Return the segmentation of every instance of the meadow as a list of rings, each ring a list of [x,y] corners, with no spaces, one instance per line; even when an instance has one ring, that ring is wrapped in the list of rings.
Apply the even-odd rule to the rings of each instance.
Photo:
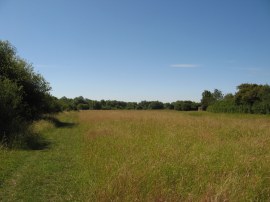
[[[3,147],[0,150],[0,201],[270,201],[270,117],[263,115],[237,114],[219,114],[204,112],[184,112],[160,110],[145,110],[141,111],[125,110],[87,110],[76,112],[65,112],[58,115],[56,119],[39,121],[32,126],[35,133],[35,147],[24,149],[7,149]]]

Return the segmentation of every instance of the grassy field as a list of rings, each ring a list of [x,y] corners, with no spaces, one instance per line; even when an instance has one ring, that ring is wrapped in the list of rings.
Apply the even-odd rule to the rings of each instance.
[[[270,201],[270,117],[253,115],[212,114],[204,112],[149,111],[83,111],[59,114],[59,122],[40,121],[33,126],[35,131],[41,135],[36,137],[39,142],[38,146],[31,149],[9,150],[0,148],[0,201],[134,201]]]

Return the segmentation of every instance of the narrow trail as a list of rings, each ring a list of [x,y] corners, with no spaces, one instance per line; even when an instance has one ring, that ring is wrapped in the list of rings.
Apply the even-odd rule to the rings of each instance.
[[[26,174],[29,169],[29,168],[33,167],[33,162],[36,162],[39,158],[40,156],[38,152],[35,152],[30,155],[25,155],[25,156],[20,163],[13,172],[12,175],[7,178],[3,183],[4,191],[4,198],[2,198],[0,197],[0,200],[15,201],[13,200],[17,198],[17,192],[19,191],[20,187],[20,186],[25,178],[27,178],[30,176],[26,176]],[[0,196],[3,196],[0,191]]]
[[[50,143],[49,148],[38,150],[20,150],[8,151],[3,155],[0,156],[5,160],[6,168],[2,174],[3,176],[0,188],[0,201],[35,201],[45,199],[51,201],[63,201],[72,200],[76,194],[75,194],[78,190],[76,189],[77,177],[77,164],[79,163],[81,143],[82,145],[81,136],[82,132],[81,128],[71,124],[76,121],[76,117],[72,116],[69,116],[62,120],[61,125],[47,131],[42,134]]]

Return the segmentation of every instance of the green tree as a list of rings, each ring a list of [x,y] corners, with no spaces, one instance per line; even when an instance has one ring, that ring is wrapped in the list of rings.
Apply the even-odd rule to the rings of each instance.
[[[227,101],[234,101],[234,95],[231,93],[229,93],[225,95],[223,99]]]
[[[7,79],[1,79],[0,82],[0,135],[0,141],[4,138],[10,138],[10,135],[15,133],[18,132],[22,125],[23,119],[23,117],[21,117],[20,113],[23,109],[22,108],[22,88],[18,87],[16,83],[14,83]]]
[[[249,113],[252,113],[252,107],[254,103],[259,103],[262,101],[264,94],[264,89],[263,85],[245,83],[240,85],[237,88],[238,90],[236,94],[235,95],[235,101],[237,105],[246,105],[248,108]]]
[[[34,72],[32,65],[27,62],[16,55],[16,50],[9,42],[5,41],[0,41],[0,88],[0,95],[1,99],[0,103],[1,115],[0,121],[1,129],[1,134],[5,134],[5,136],[10,137],[12,132],[13,133],[18,130],[20,125],[25,125],[22,123],[30,122],[36,119],[41,118],[42,114],[51,112],[56,110],[57,103],[55,99],[53,99],[49,93],[50,89],[51,89],[48,83],[41,75]],[[12,131],[8,129],[8,128],[12,128]]]
[[[60,105],[61,109],[61,111],[65,111],[76,110],[76,107],[74,103],[74,100],[66,97],[64,96],[65,97],[61,97],[58,101]]]
[[[137,103],[135,102],[128,102],[126,106],[126,109],[136,109],[137,105]]]
[[[88,110],[89,108],[89,106],[90,105],[81,103],[77,105],[77,109],[80,110]]]
[[[221,93],[223,92],[217,89],[214,89],[214,93],[213,91],[212,95],[215,101],[218,101],[223,99],[224,97],[223,93]]]
[[[148,109],[164,109],[164,106],[162,102],[157,101],[153,101],[149,103],[151,104],[148,105]]]
[[[170,110],[174,109],[174,105],[171,103],[165,103],[164,106],[165,109],[170,109]]]
[[[198,110],[198,108],[199,104],[188,100],[186,101],[177,101],[173,103],[174,107],[175,110],[182,111],[187,111]]]
[[[9,42],[5,41],[0,41],[0,62],[1,60],[0,67],[0,80],[7,79],[16,84],[22,91],[22,103],[24,106],[24,110],[21,111],[21,115],[28,120],[32,120],[40,117],[41,114],[47,112],[46,100],[50,90],[51,89],[49,85],[41,75],[34,72],[32,65],[27,63],[16,55],[15,49]]]
[[[149,109],[149,106],[151,102],[147,101],[143,100],[145,101],[141,101],[139,104],[138,102],[137,109],[141,110],[139,109],[142,109],[144,110]]]
[[[213,95],[210,91],[206,90],[202,93],[201,106],[202,104],[202,109],[205,110],[207,109],[207,107],[215,102],[215,99]]]

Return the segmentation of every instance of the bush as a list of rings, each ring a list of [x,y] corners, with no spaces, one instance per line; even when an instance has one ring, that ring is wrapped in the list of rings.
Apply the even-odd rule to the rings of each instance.
[[[251,108],[247,105],[238,105],[232,100],[219,100],[221,101],[217,101],[213,104],[209,106],[208,105],[207,111],[211,112],[220,113],[249,113],[250,109]]]
[[[17,56],[15,49],[8,41],[0,41],[0,113],[0,138],[3,139],[5,135],[6,140],[10,142],[14,135],[19,134],[23,134],[23,129],[34,120],[41,118],[44,113],[49,113],[59,111],[60,108],[55,98],[54,98],[49,94],[50,86],[41,75],[34,72],[32,66],[22,59]]]
[[[269,114],[270,112],[270,103],[260,102],[255,102],[252,107],[252,112],[258,114]]]
[[[149,109],[154,109],[152,110],[159,109],[164,109],[164,106],[162,102],[156,101],[152,101],[148,106]]]
[[[200,106],[196,103],[191,101],[177,101],[173,103],[174,109],[180,111],[191,111],[198,110],[198,106]]]
[[[78,104],[77,107],[78,110],[88,110],[89,109],[89,105],[87,104]]]
[[[22,89],[15,84],[17,83],[14,83],[7,79],[3,79],[1,80],[0,81],[0,131],[0,140],[4,139],[8,141],[10,139],[10,135],[15,133],[19,131],[21,124],[22,126],[23,118],[19,115],[22,110]]]

